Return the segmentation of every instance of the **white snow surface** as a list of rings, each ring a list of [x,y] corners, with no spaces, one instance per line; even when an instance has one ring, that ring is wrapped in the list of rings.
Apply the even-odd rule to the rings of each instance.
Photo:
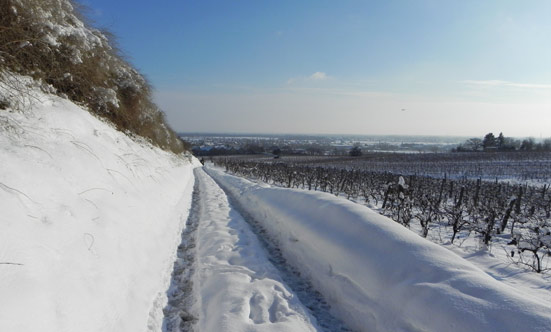
[[[327,299],[332,306],[332,311],[356,331],[548,331],[551,325],[551,308],[548,302],[523,292],[495,279],[473,264],[449,250],[420,237],[402,226],[366,207],[326,193],[279,188],[251,182],[242,178],[232,176],[215,169],[206,170],[255,220],[263,224],[268,234],[277,241],[289,263],[297,267]]]
[[[258,184],[211,169],[205,168],[215,181],[201,170],[196,159],[170,154],[138,139],[132,139],[65,99],[32,91],[26,111],[0,110],[0,317],[0,331],[160,331],[177,247],[191,206],[195,170],[200,191],[200,220],[196,241],[196,272],[193,277],[197,331],[317,331],[319,327],[292,290],[283,282],[279,270],[270,263],[264,247],[217,183],[228,192],[239,207],[261,224],[270,238],[277,243],[288,263],[297,268],[330,303],[332,312],[357,331],[548,331],[551,324],[551,307],[547,297],[538,297],[536,288],[528,292],[497,280],[501,273],[489,274],[453,252],[426,240],[364,206],[324,193],[279,188]]]
[[[197,238],[197,271],[195,278],[197,300],[195,309],[199,318],[196,329],[202,331],[318,331],[315,322],[293,292],[283,283],[278,271],[269,261],[265,251],[257,238],[243,218],[230,204],[225,193],[203,170],[197,169],[196,173],[200,191],[200,220]]]
[[[174,156],[137,139],[132,139],[65,99],[33,92],[32,103],[26,111],[0,110],[0,272],[0,331],[40,331],[44,332],[83,331],[157,331],[161,329],[163,308],[177,245],[189,211],[193,186],[193,169],[198,163],[190,157]]]

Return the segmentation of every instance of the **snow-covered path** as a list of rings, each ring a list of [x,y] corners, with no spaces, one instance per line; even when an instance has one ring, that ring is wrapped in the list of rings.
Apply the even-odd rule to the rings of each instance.
[[[170,285],[167,294],[167,304],[163,310],[164,316],[162,327],[162,332],[172,332],[191,331],[198,318],[192,313],[195,296],[193,289],[193,277],[196,267],[196,234],[200,219],[200,204],[199,183],[195,179],[192,197],[192,204],[185,227],[182,233],[181,242],[177,249]]]
[[[192,282],[179,280],[185,284],[193,284],[193,300],[182,301],[183,309],[198,319],[193,330],[202,331],[316,331],[320,330],[309,312],[299,300],[296,294],[284,283],[279,271],[270,261],[264,248],[241,215],[231,206],[225,193],[202,169],[196,169],[196,198],[194,202],[199,214],[198,228],[196,232],[196,246],[188,249],[196,251],[195,273],[191,274]],[[165,331],[179,331],[178,324],[165,324]]]

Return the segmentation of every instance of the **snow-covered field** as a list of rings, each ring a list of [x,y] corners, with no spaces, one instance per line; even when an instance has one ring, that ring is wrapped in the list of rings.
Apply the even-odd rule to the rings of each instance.
[[[192,169],[196,166],[190,157],[177,157],[138,140],[133,140],[65,99],[34,92],[26,111],[0,111],[0,269],[0,331],[154,331],[160,330],[167,289],[180,233],[188,214],[193,186]]]
[[[299,267],[303,275],[311,279],[314,285],[331,303],[334,313],[342,318],[351,328],[362,331],[547,331],[551,325],[551,302],[495,279],[473,264],[452,252],[419,236],[368,208],[325,193],[285,189],[258,184],[211,169],[207,172],[258,221],[263,224],[269,236],[275,238],[290,264]]]

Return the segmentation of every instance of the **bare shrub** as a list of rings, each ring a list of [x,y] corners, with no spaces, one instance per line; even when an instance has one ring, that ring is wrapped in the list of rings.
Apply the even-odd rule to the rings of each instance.
[[[120,129],[146,138],[159,147],[178,153],[185,151],[185,145],[168,126],[161,111],[152,102],[151,89],[145,78],[126,61],[116,46],[112,35],[89,27],[81,6],[77,6],[72,0],[5,0],[0,3],[0,71],[28,76],[52,86],[59,95],[67,96],[71,100],[86,107],[92,112],[110,120]],[[7,108],[11,102],[5,98],[0,100],[0,108]]]

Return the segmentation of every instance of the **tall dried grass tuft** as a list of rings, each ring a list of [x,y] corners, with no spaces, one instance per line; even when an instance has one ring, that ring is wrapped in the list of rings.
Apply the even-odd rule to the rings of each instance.
[[[56,92],[86,107],[92,112],[110,120],[121,130],[147,138],[154,144],[164,149],[179,153],[187,150],[186,146],[168,126],[162,113],[152,101],[150,86],[144,77],[126,61],[116,46],[112,35],[90,27],[81,8],[70,0],[3,0],[0,4],[0,74],[9,72],[32,77],[55,88]],[[0,100],[0,108],[7,108],[10,104],[10,100]]]

